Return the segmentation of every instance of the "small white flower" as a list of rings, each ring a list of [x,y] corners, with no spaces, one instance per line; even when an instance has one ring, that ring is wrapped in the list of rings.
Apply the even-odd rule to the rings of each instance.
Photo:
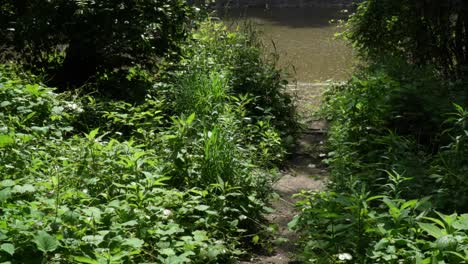
[[[171,210],[167,209],[165,209],[164,208],[163,213],[166,217],[170,215],[171,214]]]
[[[338,255],[338,259],[341,260],[352,260],[352,255],[348,253],[341,253],[339,254]]]
[[[83,191],[82,192],[86,194],[88,193],[88,189],[83,189]]]

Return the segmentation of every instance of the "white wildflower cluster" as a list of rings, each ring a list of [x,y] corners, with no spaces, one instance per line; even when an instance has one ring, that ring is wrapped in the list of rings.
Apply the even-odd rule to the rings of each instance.
[[[78,104],[71,102],[69,102],[65,104],[64,107],[66,109],[77,112],[78,113],[84,112],[83,111],[83,110]]]
[[[341,261],[347,261],[352,260],[352,255],[348,253],[342,253],[338,254],[338,259]]]

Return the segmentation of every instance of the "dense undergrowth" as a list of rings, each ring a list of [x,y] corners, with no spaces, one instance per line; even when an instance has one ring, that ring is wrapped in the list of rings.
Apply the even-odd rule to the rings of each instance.
[[[178,60],[171,59],[159,65],[158,75],[136,68],[129,70],[127,80],[143,80],[154,85],[146,89],[144,100],[138,102],[118,100],[94,94],[85,95],[74,91],[59,93],[42,85],[41,79],[23,71],[20,65],[6,64],[0,68],[0,241],[0,263],[229,263],[244,253],[246,247],[268,235],[262,224],[262,218],[275,176],[275,164],[281,161],[285,153],[284,139],[295,130],[293,101],[284,93],[285,85],[273,61],[262,55],[260,43],[254,33],[228,32],[222,24],[204,21],[186,42],[179,42]]]
[[[310,263],[468,263],[468,187],[466,181],[468,174],[468,100],[466,72],[463,54],[439,53],[430,49],[450,49],[449,44],[437,42],[437,46],[413,47],[422,43],[421,34],[437,34],[433,38],[463,39],[458,27],[468,26],[462,22],[449,22],[444,32],[438,28],[426,33],[427,27],[443,27],[442,22],[425,10],[426,17],[419,19],[418,8],[430,7],[399,1],[370,1],[362,3],[350,21],[345,36],[353,41],[368,65],[358,70],[346,84],[329,88],[325,96],[321,114],[330,121],[328,144],[329,152],[326,162],[331,172],[329,190],[321,193],[304,192],[298,205],[302,212],[290,225],[303,233],[303,261]],[[460,3],[452,2],[440,8],[451,7],[440,12],[435,16],[442,16],[460,12]],[[452,68],[443,69],[447,60],[456,65]],[[422,56],[418,49],[428,50]],[[370,26],[372,21],[381,21]],[[461,18],[454,15],[451,19]]]

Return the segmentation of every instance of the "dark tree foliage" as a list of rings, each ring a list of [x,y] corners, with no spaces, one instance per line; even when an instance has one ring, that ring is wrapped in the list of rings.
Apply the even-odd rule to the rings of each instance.
[[[117,83],[128,78],[129,69],[136,67],[141,70],[154,72],[161,57],[171,51],[175,51],[179,42],[185,38],[196,14],[196,9],[189,5],[183,0],[19,0],[0,0],[0,43],[4,43],[3,49],[13,50],[13,54],[20,55],[27,66],[45,71],[52,79],[51,84],[63,88],[80,86],[89,81],[114,79]]]
[[[468,1],[459,0],[368,0],[360,4],[358,10],[350,20],[350,27],[347,36],[364,56],[371,59],[382,58],[382,56],[397,56],[405,58],[411,63],[421,65],[434,64],[447,78],[459,78],[466,75],[468,63]]]

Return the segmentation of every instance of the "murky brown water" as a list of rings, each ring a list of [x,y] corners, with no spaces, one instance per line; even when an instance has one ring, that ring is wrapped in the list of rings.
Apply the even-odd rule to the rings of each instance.
[[[225,22],[252,20],[263,33],[263,37],[266,43],[270,43],[272,39],[280,56],[280,66],[294,66],[295,72],[295,79],[300,82],[322,82],[328,80],[341,81],[347,79],[350,75],[352,65],[354,60],[351,48],[342,40],[333,37],[339,30],[335,24],[330,24],[330,20],[343,18],[346,14],[340,13],[341,10],[336,8],[273,8],[269,9],[257,8],[234,9],[221,11],[218,12]]]

